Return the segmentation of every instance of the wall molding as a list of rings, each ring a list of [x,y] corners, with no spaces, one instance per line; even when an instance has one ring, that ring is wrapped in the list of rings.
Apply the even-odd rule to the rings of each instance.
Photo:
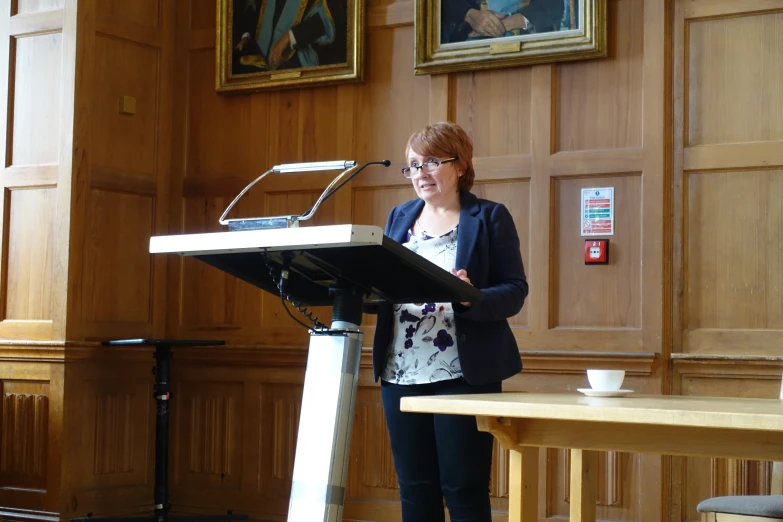
[[[539,351],[527,350],[520,352],[524,366],[523,373],[549,373],[582,374],[589,368],[600,366],[607,369],[625,369],[627,375],[648,376],[655,374],[660,364],[660,354],[655,352],[601,352],[579,351]]]

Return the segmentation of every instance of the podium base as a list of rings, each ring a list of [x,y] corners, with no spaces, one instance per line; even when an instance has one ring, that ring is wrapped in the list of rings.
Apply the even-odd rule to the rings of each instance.
[[[339,321],[334,321],[330,331],[311,334],[300,416],[288,517],[287,522],[340,522],[342,518],[359,372],[363,334],[356,324]]]

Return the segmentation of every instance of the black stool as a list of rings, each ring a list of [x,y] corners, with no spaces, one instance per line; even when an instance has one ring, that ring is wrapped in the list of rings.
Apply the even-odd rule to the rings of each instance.
[[[225,341],[196,340],[141,339],[126,339],[102,342],[103,346],[154,346],[156,363],[152,372],[156,376],[153,393],[156,402],[155,478],[154,485],[154,516],[110,518],[93,518],[91,513],[82,518],[72,518],[70,522],[165,522],[169,521],[186,522],[210,522],[247,520],[248,514],[235,514],[229,510],[226,514],[169,516],[168,491],[169,408],[168,404],[171,397],[170,368],[171,348],[175,346],[213,346],[224,345]]]

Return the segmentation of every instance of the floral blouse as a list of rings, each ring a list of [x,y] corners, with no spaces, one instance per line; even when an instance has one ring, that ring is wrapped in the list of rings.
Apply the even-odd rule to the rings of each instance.
[[[388,350],[385,368],[381,375],[382,380],[397,384],[423,384],[461,377],[462,373],[456,343],[457,339],[451,303],[396,304],[394,309],[395,315],[393,340]],[[419,227],[408,231],[406,241],[403,245],[444,269],[449,271],[454,268],[457,248],[457,227],[442,236],[434,237],[429,235]]]

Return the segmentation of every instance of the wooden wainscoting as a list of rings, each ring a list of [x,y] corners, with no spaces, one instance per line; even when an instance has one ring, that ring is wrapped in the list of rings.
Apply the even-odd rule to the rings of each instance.
[[[674,393],[691,396],[743,397],[751,398],[779,398],[783,373],[783,356],[733,356],[702,354],[675,354],[672,362],[674,371]],[[772,462],[765,462],[730,459],[676,457],[671,459],[671,482],[672,492],[670,521],[701,522],[702,516],[696,510],[696,505],[705,498],[727,495],[747,495],[770,494]]]
[[[211,512],[227,509],[250,514],[254,520],[284,520],[289,500],[307,350],[288,347],[272,348],[229,346],[212,348],[184,348],[175,350],[173,372],[172,455],[171,468],[172,502],[176,510],[186,512]],[[373,382],[369,350],[363,353],[352,438],[345,515],[345,521],[397,522],[400,518],[398,491],[378,385]],[[630,368],[627,382],[637,390],[652,392],[650,376],[660,369],[657,355],[600,353],[583,355],[549,354],[534,352],[523,357],[532,370],[508,381],[506,390],[558,390],[576,380],[579,386],[586,385],[584,370],[600,362],[612,366]],[[635,494],[644,483],[661,474],[660,459],[647,456],[607,453],[601,462],[600,511],[608,519],[634,519],[654,508],[656,499]],[[569,463],[567,453],[556,450],[541,450],[541,490],[550,516],[567,516],[569,499],[568,482]],[[508,497],[508,453],[496,446],[491,491],[496,521],[506,520]]]

